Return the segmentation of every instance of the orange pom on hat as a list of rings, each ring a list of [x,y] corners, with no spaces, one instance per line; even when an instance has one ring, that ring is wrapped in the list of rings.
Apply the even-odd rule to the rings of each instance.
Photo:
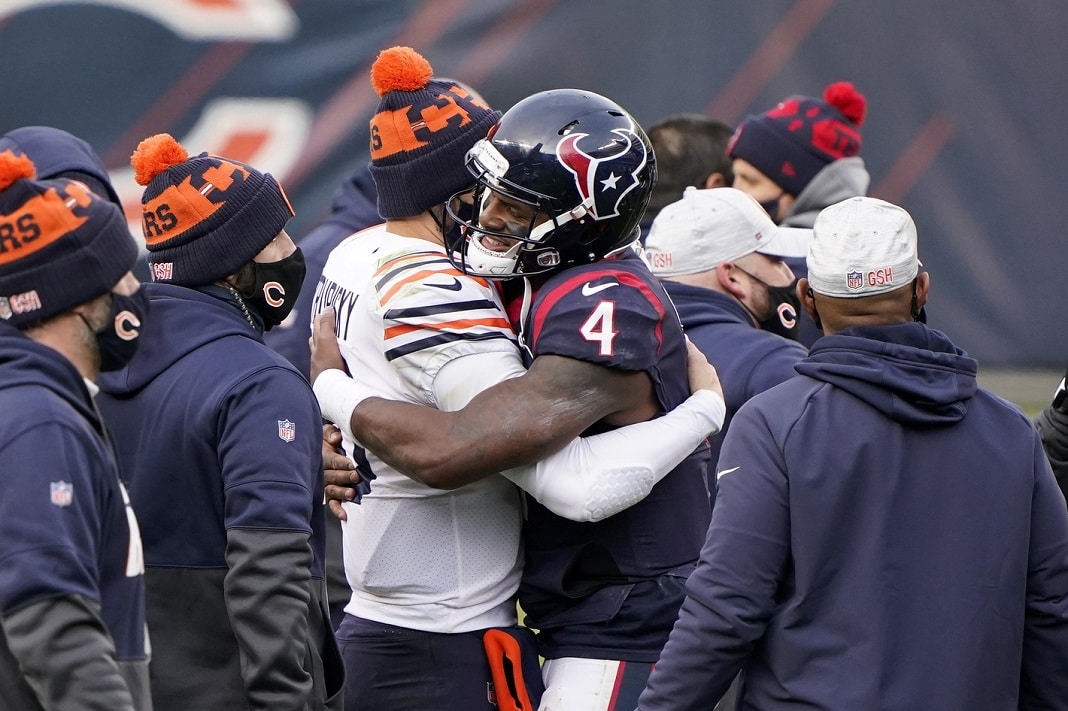
[[[391,91],[413,91],[425,87],[433,75],[433,69],[427,60],[410,47],[398,46],[381,51],[371,69],[371,84],[379,98]]]
[[[141,141],[131,158],[138,183],[147,186],[142,197],[143,229],[153,280],[191,286],[211,284],[232,274],[247,263],[280,233],[294,213],[281,187],[273,177],[241,162],[203,153],[190,158],[186,150],[169,134],[158,134]]]
[[[131,165],[135,171],[135,180],[140,186],[145,186],[162,171],[173,166],[188,160],[188,153],[170,134],[162,133],[147,138],[141,141],[131,156]]]
[[[35,174],[35,168],[31,160],[23,155],[18,155],[11,151],[0,152],[0,190],[5,190],[18,179],[33,178]]]
[[[453,81],[433,78],[433,70],[429,62],[410,47],[397,46],[382,51],[371,68],[371,84],[381,99],[377,112],[370,121],[371,137],[370,145],[371,169],[378,191],[378,212],[386,219],[418,215],[435,205],[439,205],[474,182],[465,165],[466,154],[497,122],[501,115]]]
[[[121,211],[107,199],[93,194],[84,183],[68,179],[35,180],[36,167],[29,157],[7,150],[0,152],[0,234],[5,234],[0,255],[0,319],[21,328],[46,320],[109,291],[135,263],[138,250]]]

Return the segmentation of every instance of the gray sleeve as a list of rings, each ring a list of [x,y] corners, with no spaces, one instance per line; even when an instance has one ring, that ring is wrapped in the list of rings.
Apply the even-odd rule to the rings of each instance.
[[[115,658],[115,647],[102,621],[97,604],[79,596],[67,596],[34,603],[3,617],[0,621],[8,647],[20,666],[24,678],[44,708],[60,711],[115,710],[134,710],[133,700]]]
[[[1040,434],[1043,446],[1061,490],[1068,500],[1068,413],[1050,406],[1036,417],[1035,424]]]
[[[253,709],[306,708],[312,695],[312,677],[305,665],[305,652],[308,634],[309,579],[312,553],[307,532],[232,528],[227,531],[226,559],[229,567],[224,584],[226,606],[239,647],[243,680],[249,705]]]

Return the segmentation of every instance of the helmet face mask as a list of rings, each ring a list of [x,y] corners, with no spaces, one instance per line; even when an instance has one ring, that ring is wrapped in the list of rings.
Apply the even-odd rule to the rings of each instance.
[[[464,220],[450,201],[447,211],[460,228],[445,235],[446,249],[455,265],[464,272],[488,278],[504,279],[549,273],[598,260],[631,244],[638,238],[637,227],[655,181],[655,158],[645,133],[622,108],[600,95],[578,90],[553,90],[530,96],[505,113],[489,135],[469,151],[466,164],[476,181],[474,216]],[[484,217],[490,204],[512,205],[524,217],[501,231],[501,218]],[[490,247],[482,239],[490,236]]]

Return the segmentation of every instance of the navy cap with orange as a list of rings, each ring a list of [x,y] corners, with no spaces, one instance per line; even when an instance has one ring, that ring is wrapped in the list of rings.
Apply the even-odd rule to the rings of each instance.
[[[138,249],[120,209],[106,199],[95,194],[82,182],[64,179],[41,181],[35,179],[35,166],[27,156],[8,150],[0,153],[0,319],[22,329],[43,321],[110,291],[133,266],[137,258]]]
[[[484,138],[501,116],[460,84],[446,79],[434,79],[431,65],[412,48],[398,46],[382,51],[371,68],[371,84],[382,100],[370,123],[371,172],[377,186],[379,214],[386,219],[414,216],[443,203],[451,196],[474,182],[465,165],[466,154],[478,140]]]
[[[283,229],[294,213],[286,195],[274,177],[238,161],[203,153],[191,158],[183,147],[169,134],[158,134],[142,141],[131,157],[137,183],[146,186],[142,199],[142,226],[153,280],[187,286],[207,285],[233,274],[267,246]]]

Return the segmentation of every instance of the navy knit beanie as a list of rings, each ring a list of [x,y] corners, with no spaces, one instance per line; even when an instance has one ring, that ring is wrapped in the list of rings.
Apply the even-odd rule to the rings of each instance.
[[[833,161],[858,154],[861,146],[860,127],[863,123],[866,107],[866,99],[849,82],[838,82],[826,87],[822,100],[804,96],[791,96],[766,113],[748,116],[737,128],[727,148],[729,157],[746,160],[791,195],[797,197],[820,170]]]
[[[110,291],[137,260],[138,249],[120,209],[106,199],[94,194],[81,182],[63,179],[35,181],[35,166],[27,156],[8,150],[0,153],[0,318],[19,328],[24,328],[57,315]]]
[[[433,206],[444,203],[451,195],[474,183],[465,165],[466,154],[502,116],[457,83],[433,79],[433,69],[424,58],[409,47],[393,47],[380,53],[371,70],[372,86],[381,99],[377,112],[370,121],[370,140],[371,170],[378,192],[377,204],[380,215],[386,219],[418,215]]]
[[[12,130],[0,137],[0,151],[11,150],[25,155],[33,161],[39,179],[52,179],[58,177],[66,177],[84,182],[97,194],[108,199],[121,208],[122,204],[112,184],[102,161],[90,145],[84,140],[63,130],[49,126],[25,126]]]
[[[146,187],[142,199],[142,226],[153,280],[188,286],[209,284],[233,274],[267,246],[283,229],[294,213],[285,193],[274,178],[244,163],[203,153],[190,159],[185,149],[168,134],[159,134],[141,141],[131,158],[137,182]]]

